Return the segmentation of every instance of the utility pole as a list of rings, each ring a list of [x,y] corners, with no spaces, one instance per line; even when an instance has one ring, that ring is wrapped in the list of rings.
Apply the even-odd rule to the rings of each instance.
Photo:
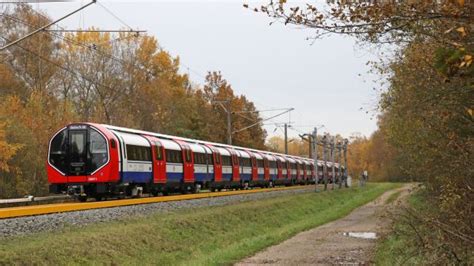
[[[231,114],[232,116],[231,107],[231,101],[228,99],[226,100],[213,101],[213,103],[215,103],[219,104],[226,113],[227,117],[227,143],[228,145],[232,145],[232,124],[231,118],[232,120]],[[225,104],[222,103],[226,103],[227,107],[223,105]]]
[[[344,139],[343,149],[344,155],[344,179],[345,187],[347,188],[348,186],[347,181],[348,175],[347,158],[347,157],[348,139]]]
[[[314,178],[315,186],[315,191],[318,192],[318,164],[317,162],[318,158],[317,141],[317,127],[314,127],[314,129],[312,135],[311,150],[312,148],[312,157],[314,161],[314,165],[315,179]]]
[[[326,148],[327,140],[327,136],[326,133],[323,137],[322,141],[323,149],[323,162],[324,160],[323,169],[323,174],[324,186],[324,190],[327,190],[328,181],[327,172],[327,146]]]
[[[300,137],[303,141],[307,141],[309,145],[308,148],[308,158],[312,158],[313,156],[313,149],[312,147],[313,137],[312,133],[308,133],[310,134],[301,134],[299,135]]]
[[[227,131],[228,137],[227,139],[228,145],[232,145],[232,131],[231,118],[232,120],[231,113],[231,103],[229,99],[227,102]]]
[[[332,170],[332,188],[334,191],[335,187],[335,168],[335,145],[336,137],[334,136],[331,141],[331,152]]]
[[[92,0],[90,3],[86,4],[75,10],[58,19],[38,28],[35,30],[19,38],[7,44],[0,48],[0,51],[4,50],[40,32],[41,32],[59,22],[86,8],[91,5],[96,3],[96,0]]]
[[[284,125],[284,138],[285,154],[288,154],[288,137],[287,135],[288,125],[286,122]]]

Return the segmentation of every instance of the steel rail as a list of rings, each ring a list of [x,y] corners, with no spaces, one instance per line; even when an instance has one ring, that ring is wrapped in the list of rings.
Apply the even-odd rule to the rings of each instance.
[[[246,194],[266,192],[287,190],[300,189],[309,186],[294,186],[292,187],[269,188],[234,191],[218,192],[208,192],[193,194],[173,195],[169,196],[128,199],[80,203],[76,202],[72,203],[63,203],[16,207],[0,208],[0,219],[16,218],[20,217],[40,215],[65,212],[80,211],[94,209],[108,208],[144,204],[175,201],[198,199]]]

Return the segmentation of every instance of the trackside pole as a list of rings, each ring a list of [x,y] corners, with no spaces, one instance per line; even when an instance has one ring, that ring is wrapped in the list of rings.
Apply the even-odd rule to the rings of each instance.
[[[327,190],[328,181],[327,174],[327,154],[326,149],[327,137],[326,133],[323,137],[322,141],[323,149],[323,162],[324,160],[323,169],[323,174],[324,186],[324,190]]]
[[[337,142],[337,149],[339,157],[340,158],[336,161],[339,163],[339,174],[338,172],[339,178],[339,189],[343,188],[342,187],[342,183],[344,179],[344,177],[342,175],[342,142],[343,141],[339,140]]]
[[[318,162],[317,164],[318,156],[318,151],[317,147],[318,143],[317,134],[317,127],[314,127],[312,139],[313,141],[311,142],[312,152],[314,163],[313,170],[314,168],[315,176],[315,192],[319,192],[318,187]]]
[[[332,170],[332,188],[334,191],[335,187],[335,153],[335,144],[336,138],[337,137],[333,136],[330,146],[331,152]]]
[[[347,189],[348,185],[347,183],[348,175],[347,158],[347,157],[348,139],[344,139],[343,151],[344,153],[344,180],[345,186]]]

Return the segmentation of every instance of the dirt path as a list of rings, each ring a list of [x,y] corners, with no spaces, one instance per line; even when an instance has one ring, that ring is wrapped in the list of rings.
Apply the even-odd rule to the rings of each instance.
[[[388,204],[393,206],[398,200],[391,203],[387,203],[387,199],[394,193],[401,192],[397,199],[404,199],[410,192],[413,185],[406,185],[401,188],[386,192],[381,196],[375,200],[355,210],[347,216],[319,227],[300,233],[293,237],[277,245],[270,247],[263,251],[251,257],[245,259],[235,265],[301,265],[362,264],[372,264],[371,260],[376,241],[375,239],[367,239],[351,237],[344,235],[345,232],[375,232],[377,236],[387,230],[388,221],[380,215],[386,209]]]

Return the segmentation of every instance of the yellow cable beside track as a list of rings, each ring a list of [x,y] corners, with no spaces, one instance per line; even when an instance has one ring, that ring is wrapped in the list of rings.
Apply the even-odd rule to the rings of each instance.
[[[210,192],[194,194],[175,195],[169,196],[140,198],[93,202],[77,203],[71,203],[49,204],[31,206],[0,208],[0,219],[13,218],[46,214],[94,209],[107,208],[152,203],[187,200],[206,198],[228,196],[245,194],[265,192],[298,189],[306,187],[308,188],[311,186],[296,186],[292,187],[287,187],[263,189],[256,189],[236,191],[216,192]]]

